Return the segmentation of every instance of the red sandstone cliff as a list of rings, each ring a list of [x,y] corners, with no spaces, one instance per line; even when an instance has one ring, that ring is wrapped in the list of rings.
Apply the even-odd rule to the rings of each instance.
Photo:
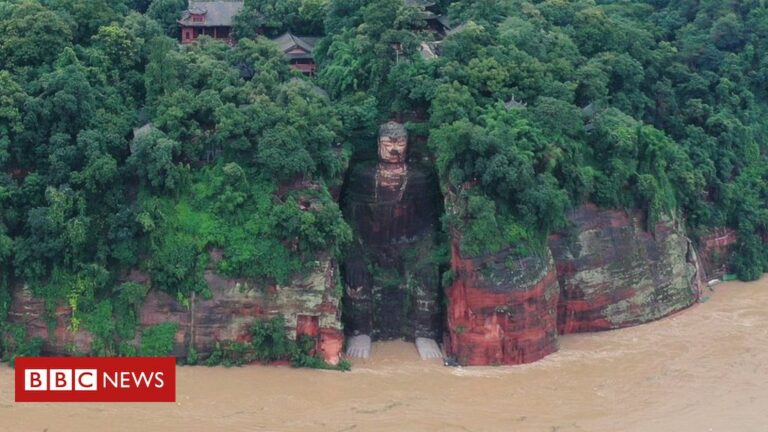
[[[736,230],[729,228],[717,228],[699,237],[698,241],[699,247],[699,254],[702,265],[706,274],[706,279],[722,278],[727,271],[727,267],[732,247],[737,243]]]
[[[569,213],[570,229],[550,236],[549,243],[552,256],[511,259],[506,253],[471,259],[461,256],[455,234],[452,249],[453,283],[446,290],[448,302],[447,319],[448,323],[447,352],[464,365],[517,364],[538,360],[556,350],[556,334],[606,330],[634,325],[661,318],[691,305],[699,298],[704,273],[693,247],[678,225],[670,220],[660,220],[652,231],[646,231],[642,212],[604,209],[585,204]]]
[[[556,333],[556,320],[558,289],[556,276],[551,256],[540,257],[512,258],[508,252],[472,259],[462,257],[455,238],[452,245],[452,271],[455,279],[446,292],[448,303],[447,318],[448,322],[447,353],[456,358],[459,363],[467,365],[518,364],[533,362],[557,350]]]
[[[688,307],[698,300],[702,277],[695,251],[679,227],[672,220],[660,220],[651,232],[644,229],[645,221],[642,212],[635,210],[630,211],[602,209],[590,204],[579,207],[569,213],[568,218],[572,225],[571,230],[550,235],[549,242],[556,264],[561,293],[558,309],[558,326],[560,333],[569,333],[606,330],[630,326],[658,319]]]
[[[25,328],[28,336],[32,338],[42,338],[45,342],[42,348],[44,353],[59,355],[69,355],[75,353],[90,352],[93,339],[92,335],[81,327],[76,330],[71,327],[71,308],[63,305],[56,308],[49,328],[49,322],[46,318],[45,304],[43,299],[34,297],[32,291],[26,286],[20,286],[14,290],[8,313],[8,322],[20,325]]]
[[[315,271],[295,278],[289,285],[262,286],[246,280],[224,278],[210,270],[204,275],[212,293],[212,299],[193,298],[188,306],[182,305],[173,297],[164,292],[150,291],[140,310],[139,334],[144,328],[165,322],[179,323],[173,355],[184,358],[191,346],[203,356],[211,352],[217,341],[249,341],[251,325],[255,320],[269,318],[281,313],[285,318],[289,336],[295,337],[296,333],[309,335],[317,339],[317,351],[328,363],[335,364],[339,361],[343,343],[338,296],[336,290],[337,266],[333,260],[323,259]],[[30,336],[44,338],[43,353],[51,355],[65,355],[90,352],[93,338],[83,327],[71,332],[71,310],[64,305],[57,308],[50,335],[43,300],[34,298],[29,289],[17,288],[8,316],[10,322],[24,325]],[[150,284],[146,275],[133,271],[129,278],[136,282]]]
[[[453,283],[446,288],[447,316],[446,352],[466,365],[517,364],[535,361],[555,351],[557,333],[605,330],[633,325],[660,318],[689,306],[698,298],[702,273],[695,252],[679,227],[669,220],[659,221],[653,231],[645,231],[645,219],[639,211],[608,210],[585,204],[569,213],[571,229],[549,236],[550,253],[543,257],[512,258],[508,252],[476,258],[461,257],[456,234],[452,246]],[[248,340],[249,326],[255,320],[281,314],[285,315],[290,335],[301,333],[316,337],[320,354],[332,364],[338,361],[343,343],[336,286],[337,267],[331,260],[324,260],[315,272],[297,278],[287,286],[261,286],[245,280],[226,279],[209,270],[205,276],[214,297],[207,300],[195,298],[187,308],[165,293],[151,291],[141,309],[140,328],[168,321],[180,323],[173,354],[183,357],[191,345],[201,354],[209,352],[218,340]],[[50,355],[89,352],[92,337],[81,328],[74,332],[69,330],[71,311],[66,307],[58,307],[50,336],[42,300],[33,297],[29,289],[17,288],[8,318],[11,322],[24,325],[30,335],[47,339],[43,350]],[[708,269],[719,268],[713,256],[725,262],[728,249],[735,239],[732,230],[722,230],[702,239],[703,263]],[[149,284],[148,279],[135,271],[131,280]]]

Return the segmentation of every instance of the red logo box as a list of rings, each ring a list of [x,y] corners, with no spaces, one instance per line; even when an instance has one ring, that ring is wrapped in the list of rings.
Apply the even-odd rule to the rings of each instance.
[[[15,360],[15,402],[176,402],[176,366],[174,357],[105,357],[101,358],[77,357],[20,357]]]

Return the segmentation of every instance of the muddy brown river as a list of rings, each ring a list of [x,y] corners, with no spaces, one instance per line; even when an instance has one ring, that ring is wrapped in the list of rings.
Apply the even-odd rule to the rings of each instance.
[[[375,343],[371,360],[355,362],[352,373],[256,366],[232,368],[179,367],[176,404],[14,404],[12,369],[0,365],[0,431],[99,431],[543,431],[547,432],[594,431],[756,432],[768,431],[768,276],[755,283],[727,283],[717,286],[706,302],[662,321],[619,331],[562,337],[560,351],[535,364],[510,367],[445,368],[438,362],[421,362],[413,345],[401,342]]]

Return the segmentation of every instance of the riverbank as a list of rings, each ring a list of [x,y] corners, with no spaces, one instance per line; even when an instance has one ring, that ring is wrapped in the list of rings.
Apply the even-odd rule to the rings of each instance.
[[[238,368],[179,367],[177,404],[13,404],[13,370],[0,367],[0,431],[134,431],[140,425],[142,432],[199,431],[583,431],[672,431],[681,432],[720,431],[763,432],[768,421],[768,277],[753,283],[727,282],[706,293],[710,300],[664,320],[637,327],[602,333],[564,336],[560,340],[561,350],[539,362],[523,366],[501,367],[446,368],[438,361],[420,361],[413,344],[393,342],[374,344],[372,359],[354,362],[352,373],[277,367],[249,366]]]

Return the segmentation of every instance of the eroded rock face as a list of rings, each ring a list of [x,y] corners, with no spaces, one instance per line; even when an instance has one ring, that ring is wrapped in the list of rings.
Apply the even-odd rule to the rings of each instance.
[[[727,267],[732,247],[736,244],[737,240],[736,231],[730,228],[717,228],[704,235],[700,236],[698,242],[700,259],[706,275],[707,279],[722,278],[727,271]]]
[[[71,325],[72,310],[68,307],[63,305],[56,308],[49,322],[47,318],[45,303],[43,299],[35,297],[28,286],[17,286],[13,291],[12,301],[8,313],[8,322],[23,326],[26,330],[29,338],[40,338],[45,341],[42,347],[42,353],[52,355],[65,355],[90,352],[93,336],[81,327],[75,328]]]
[[[690,242],[679,227],[671,220],[660,220],[652,232],[644,230],[645,222],[642,212],[601,209],[592,204],[582,206],[569,213],[568,218],[573,225],[571,230],[550,235],[549,244],[556,263],[557,275],[561,290],[558,312],[558,326],[560,333],[569,333],[608,330],[635,325],[658,319],[690,306],[698,300],[701,287],[701,274],[695,252]]]
[[[648,232],[642,212],[604,209],[585,204],[569,213],[571,228],[550,236],[548,249],[542,256],[516,257],[507,251],[476,258],[462,257],[459,248],[459,233],[453,233],[451,266],[454,280],[446,289],[447,315],[446,353],[466,365],[518,364],[536,361],[557,350],[557,333],[596,331],[630,326],[658,319],[690,306],[699,298],[704,265],[713,270],[720,266],[713,257],[725,260],[736,235],[731,230],[719,230],[700,240],[704,264],[700,267],[696,252],[679,226],[670,220],[661,220]],[[362,315],[347,315],[349,328],[357,326],[385,339],[388,335],[375,329],[392,329],[391,337],[434,335],[438,307],[436,303],[437,271],[432,265],[414,265],[431,250],[433,224],[424,215],[435,210],[425,207],[419,212],[406,207],[424,205],[427,188],[410,189],[396,199],[374,200],[375,170],[370,170],[366,182],[359,182],[352,191],[361,197],[350,210],[365,217],[355,229],[366,238],[368,250],[350,254],[347,264],[347,299]],[[253,321],[283,314],[290,335],[306,334],[317,339],[317,352],[332,364],[338,362],[343,343],[337,288],[338,268],[332,260],[323,258],[315,270],[296,278],[288,286],[265,286],[246,280],[224,278],[211,269],[204,275],[213,295],[212,299],[193,298],[185,306],[166,293],[151,291],[140,310],[140,329],[168,321],[179,323],[173,355],[185,357],[190,346],[204,356],[221,340],[249,341],[249,329]],[[30,336],[44,338],[44,354],[59,355],[90,352],[93,337],[83,328],[71,329],[71,310],[63,305],[55,310],[50,330],[43,300],[34,297],[29,288],[15,287],[8,321],[25,326]],[[370,274],[371,264],[390,269],[397,279],[406,274],[412,284],[407,290],[385,290],[375,280],[386,280],[387,274]],[[126,279],[151,286],[147,275],[133,271]],[[363,287],[356,297],[350,296],[349,289]],[[407,292],[410,309],[403,308]],[[374,211],[377,206],[385,206],[386,212]],[[407,185],[427,184],[414,181]]]
[[[205,272],[205,278],[213,295],[211,299],[194,298],[187,307],[179,304],[176,299],[163,292],[150,292],[140,311],[140,326],[145,327],[169,321],[179,323],[174,354],[180,357],[186,355],[188,347],[192,346],[203,355],[210,353],[217,341],[250,341],[250,327],[256,320],[265,319],[281,314],[285,317],[290,338],[300,334],[307,334],[317,339],[319,352],[323,353],[326,360],[334,364],[338,362],[341,348],[335,340],[342,340],[339,316],[339,300],[336,291],[337,268],[332,260],[325,259],[319,263],[317,269],[302,277],[297,277],[288,285],[261,286],[244,279],[233,279],[225,278],[210,270]]]
[[[256,320],[269,318],[281,314],[285,317],[289,338],[300,334],[308,334],[317,340],[317,351],[329,363],[338,364],[343,342],[337,289],[338,265],[332,260],[325,258],[318,263],[316,270],[295,278],[289,285],[262,286],[243,279],[227,279],[210,270],[204,274],[212,294],[212,299],[192,298],[186,306],[165,292],[150,291],[140,309],[138,334],[147,327],[166,322],[179,323],[172,355],[183,359],[191,346],[203,357],[211,352],[217,341],[237,341],[246,342],[250,340],[250,327]],[[51,355],[65,355],[91,352],[92,336],[82,327],[74,332],[70,329],[71,311],[67,306],[57,307],[55,320],[49,333],[43,300],[33,297],[29,289],[15,289],[9,322],[25,325],[30,336],[43,338],[46,342],[43,347],[44,353]],[[140,272],[133,271],[128,278],[133,281],[149,285],[149,278]]]
[[[506,253],[471,259],[460,256],[456,234],[454,235],[452,265],[454,280],[446,292],[448,300],[448,352],[463,364],[474,365],[527,363],[556,351],[556,334],[606,330],[636,325],[661,318],[692,305],[700,296],[704,271],[692,245],[679,226],[670,220],[660,220],[653,231],[646,231],[643,213],[638,210],[630,211],[601,209],[593,205],[584,205],[569,213],[571,229],[549,236],[550,256],[513,259]]]
[[[559,290],[553,260],[548,251],[544,257],[533,256],[522,258],[513,257],[508,252],[472,259],[462,257],[459,251],[458,240],[454,239],[452,246],[452,270],[454,279],[446,294],[448,300],[447,313],[448,325],[447,352],[461,364],[469,365],[518,364],[536,361],[557,350],[557,328],[556,324]]]

